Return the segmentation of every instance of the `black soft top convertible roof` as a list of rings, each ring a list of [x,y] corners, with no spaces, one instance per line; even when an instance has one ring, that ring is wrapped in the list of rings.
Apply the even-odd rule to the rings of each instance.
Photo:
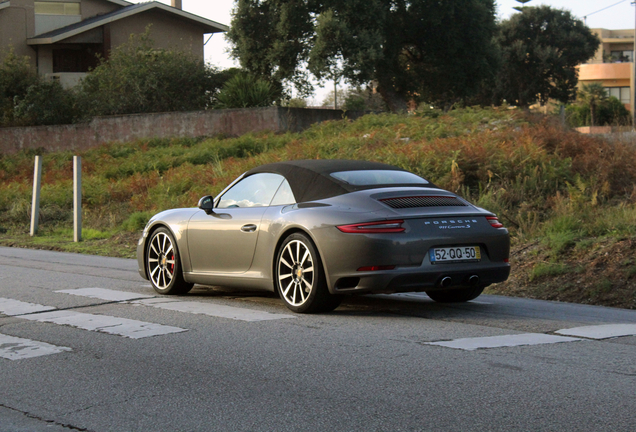
[[[298,160],[266,164],[248,171],[245,176],[260,173],[275,173],[283,175],[288,181],[298,203],[324,199],[359,190],[381,187],[383,185],[363,186],[355,186],[338,180],[329,174],[343,171],[380,170],[407,171],[397,167],[382,163],[356,160]],[[419,184],[397,185],[385,185],[392,187],[400,186],[419,187],[436,187],[430,183],[426,185]]]

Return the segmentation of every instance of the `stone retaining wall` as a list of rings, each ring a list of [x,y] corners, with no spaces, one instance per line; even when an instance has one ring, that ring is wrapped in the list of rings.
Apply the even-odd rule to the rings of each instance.
[[[632,126],[593,126],[595,127],[587,126],[582,127],[578,127],[574,129],[578,131],[578,132],[588,134],[604,134],[617,133],[632,132]]]
[[[223,135],[228,136],[237,136],[250,132],[270,131],[278,133],[289,131],[299,132],[307,128],[312,124],[324,121],[343,119],[343,111],[337,110],[269,107],[259,108],[145,114],[118,116],[98,117],[86,124],[9,128],[0,128],[0,153],[9,154],[28,149],[44,149],[48,151],[83,150],[109,142],[126,142],[137,139],[149,138],[193,137]],[[358,118],[362,112],[347,112],[347,118]]]

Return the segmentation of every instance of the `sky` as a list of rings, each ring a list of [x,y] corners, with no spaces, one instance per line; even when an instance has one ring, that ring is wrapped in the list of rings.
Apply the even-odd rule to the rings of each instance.
[[[630,0],[530,0],[527,6],[547,5],[555,8],[569,10],[575,17],[585,21],[590,28],[624,29],[631,29],[635,27],[635,10]],[[229,26],[231,22],[231,12],[234,5],[234,0],[182,0],[183,10]],[[229,46],[223,34],[218,33],[213,35],[205,47],[205,55],[206,61],[220,68],[228,68],[239,64],[230,57],[228,52]],[[499,19],[506,19],[516,12],[513,7],[522,5],[515,0],[496,0],[497,8],[497,15]],[[328,84],[326,89],[317,88],[316,95],[314,101],[320,102],[327,93],[334,87]],[[147,0],[128,0],[135,4]],[[170,0],[158,0],[162,3],[170,4]]]

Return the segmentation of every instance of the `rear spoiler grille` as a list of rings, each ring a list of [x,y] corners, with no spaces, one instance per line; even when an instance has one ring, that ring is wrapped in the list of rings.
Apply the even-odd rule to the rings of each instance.
[[[412,197],[402,197],[381,199],[380,201],[391,207],[400,209],[405,208],[430,207],[447,206],[468,206],[466,204],[455,197],[449,196],[414,196]]]

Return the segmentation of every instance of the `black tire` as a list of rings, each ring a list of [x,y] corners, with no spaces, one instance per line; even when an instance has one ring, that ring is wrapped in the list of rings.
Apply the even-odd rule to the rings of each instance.
[[[466,302],[475,299],[482,293],[485,288],[484,286],[442,290],[426,291],[427,295],[436,302],[445,303],[451,303]]]
[[[155,291],[161,294],[168,295],[180,295],[188,293],[192,288],[194,284],[185,282],[183,277],[179,253],[176,242],[172,234],[167,228],[161,227],[154,231],[146,245],[145,264],[148,277]]]
[[[278,250],[275,263],[275,285],[279,295],[289,309],[297,313],[320,313],[329,312],[338,307],[343,298],[329,293],[321,261],[313,242],[305,234],[295,233],[287,237]]]

